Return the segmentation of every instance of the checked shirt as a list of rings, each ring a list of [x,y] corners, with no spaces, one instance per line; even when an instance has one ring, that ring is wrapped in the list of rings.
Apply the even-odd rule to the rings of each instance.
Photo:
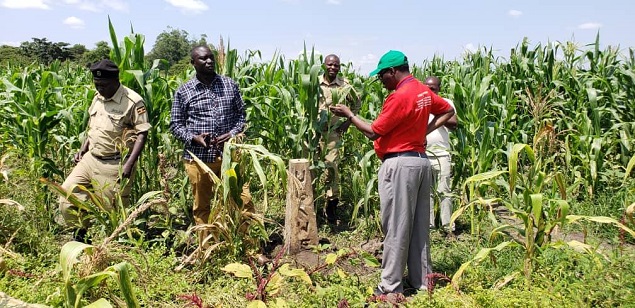
[[[216,74],[210,86],[200,82],[196,77],[190,80],[178,88],[174,96],[171,114],[170,129],[176,138],[185,143],[184,159],[191,160],[192,158],[187,151],[191,152],[205,162],[214,162],[216,158],[222,151],[222,145],[205,148],[192,141],[194,136],[204,133],[210,133],[214,138],[229,132],[234,135],[243,131],[246,119],[245,106],[236,83],[228,77]]]

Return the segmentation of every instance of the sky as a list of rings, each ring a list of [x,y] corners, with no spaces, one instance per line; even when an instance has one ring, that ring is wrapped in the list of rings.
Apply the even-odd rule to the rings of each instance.
[[[50,41],[84,45],[91,50],[99,40],[110,42],[108,27],[109,15],[120,41],[131,29],[145,36],[145,51],[150,52],[157,36],[170,28],[187,31],[193,40],[207,34],[207,41],[218,45],[220,36],[241,54],[249,50],[260,50],[266,62],[277,52],[284,54],[286,58],[295,58],[303,49],[304,45],[324,55],[333,53],[339,55],[343,63],[352,63],[354,68],[364,74],[374,70],[381,55],[392,49],[403,51],[412,63],[419,64],[437,54],[448,60],[459,58],[466,52],[485,47],[490,48],[499,56],[508,57],[509,51],[527,37],[532,45],[572,41],[581,47],[594,42],[599,31],[602,46],[619,46],[626,55],[629,47],[635,47],[635,35],[631,34],[635,26],[635,1],[545,0],[528,1],[512,0],[443,0],[439,1],[389,0],[379,1],[365,0],[79,0],[0,0],[0,44],[16,46],[33,38],[46,38]]]

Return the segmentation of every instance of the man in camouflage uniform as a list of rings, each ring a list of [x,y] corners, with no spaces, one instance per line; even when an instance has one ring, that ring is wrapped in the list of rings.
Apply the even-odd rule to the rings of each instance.
[[[74,160],[77,164],[61,186],[66,190],[71,191],[82,200],[87,200],[88,195],[76,186],[92,187],[95,193],[103,198],[105,208],[110,211],[115,204],[115,197],[118,192],[124,206],[129,204],[129,196],[135,164],[139,157],[146,141],[148,131],[151,127],[144,102],[141,96],[132,90],[122,85],[119,80],[119,70],[116,64],[109,60],[103,60],[90,66],[97,92],[88,111],[90,116],[88,124],[87,136],[78,153],[74,155]],[[82,217],[82,213],[65,198],[61,197],[59,201],[60,211],[67,226],[77,228],[75,236],[77,240],[84,241],[87,223]],[[123,188],[120,183],[123,177],[129,179]]]

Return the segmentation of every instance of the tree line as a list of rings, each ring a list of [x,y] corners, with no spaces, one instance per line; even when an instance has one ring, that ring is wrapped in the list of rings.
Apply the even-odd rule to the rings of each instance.
[[[71,61],[84,66],[89,66],[93,63],[110,56],[111,47],[107,41],[98,41],[93,49],[88,49],[84,44],[72,44],[65,42],[53,42],[45,38],[32,38],[32,41],[24,41],[18,47],[6,45],[0,45],[0,65],[14,64],[19,65],[27,65],[33,62],[48,64],[54,61]],[[151,61],[158,59],[163,59],[167,61],[170,73],[177,73],[189,68],[189,54],[192,47],[200,45],[207,45],[207,36],[204,34],[197,38],[191,37],[187,31],[169,27],[158,35],[150,52],[146,54],[146,60]]]

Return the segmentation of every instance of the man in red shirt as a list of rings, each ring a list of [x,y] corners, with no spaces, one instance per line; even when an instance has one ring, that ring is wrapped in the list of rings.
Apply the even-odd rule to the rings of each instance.
[[[407,264],[408,270],[408,283],[414,288],[421,290],[427,289],[427,274],[432,272],[429,247],[430,196],[431,166],[425,153],[426,135],[448,121],[455,111],[448,103],[411,75],[407,58],[402,52],[391,50],[382,56],[377,67],[370,75],[376,75],[387,90],[394,91],[388,96],[378,117],[371,125],[355,116],[348,107],[339,104],[330,108],[334,114],[349,119],[353,125],[374,142],[374,148],[377,155],[383,162],[379,170],[378,177],[382,231],[384,236],[381,280],[374,294],[402,293],[404,289],[402,279]],[[428,123],[430,113],[436,116]]]

